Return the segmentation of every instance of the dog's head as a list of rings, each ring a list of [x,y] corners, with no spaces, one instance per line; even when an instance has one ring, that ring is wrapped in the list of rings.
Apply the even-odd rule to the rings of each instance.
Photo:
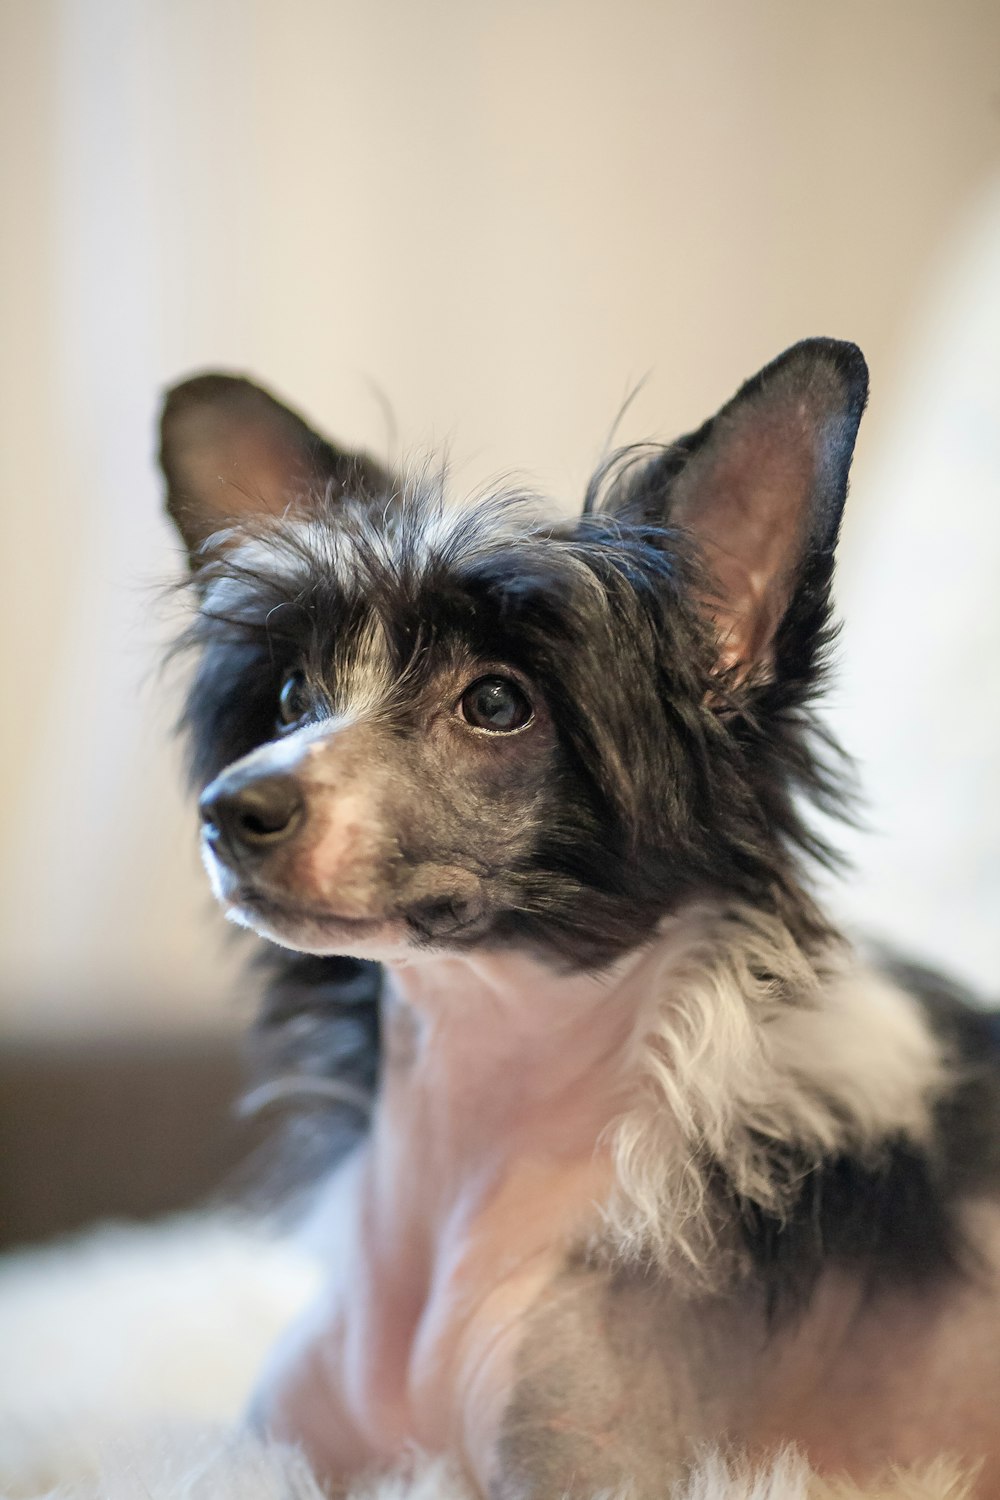
[[[187,546],[200,609],[189,639],[200,654],[185,713],[201,800],[204,855],[216,893],[232,919],[295,950],[386,958],[428,948],[519,945],[568,965],[598,965],[642,941],[663,915],[687,898],[719,893],[773,907],[808,926],[810,909],[795,881],[794,850],[816,847],[800,820],[794,792],[824,790],[823,774],[809,748],[807,711],[827,634],[832,558],[866,386],[865,364],[854,346],[819,339],[795,346],[754,378],[708,424],[669,447],[625,454],[593,483],[582,518],[549,520],[532,498],[504,493],[458,505],[429,481],[398,482],[368,457],[339,451],[263,390],[238,377],[203,375],[172,390],[163,409],[162,454],[170,512]]]

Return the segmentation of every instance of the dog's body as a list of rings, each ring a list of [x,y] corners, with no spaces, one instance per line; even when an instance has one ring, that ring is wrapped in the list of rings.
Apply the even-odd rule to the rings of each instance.
[[[165,408],[163,454],[171,511],[189,547],[202,606],[191,637],[202,652],[188,707],[212,883],[233,919],[300,953],[273,990],[294,1027],[325,1011],[333,1073],[348,1104],[372,1084],[373,1126],[332,1180],[338,1238],[327,1296],[277,1353],[255,1406],[261,1427],[299,1440],[333,1482],[401,1463],[414,1447],[451,1456],[481,1493],[499,1497],[670,1493],[707,1442],[762,1456],[795,1442],[818,1468],[868,1483],[889,1464],[920,1464],[947,1452],[980,1467],[979,1494],[1000,1491],[1000,1294],[1000,1036],[926,976],[864,966],[825,922],[800,879],[799,856],[824,852],[803,823],[797,793],[835,799],[835,778],[816,756],[808,707],[826,641],[833,553],[866,383],[854,348],[819,339],[789,350],[692,437],[614,469],[577,522],[548,522],[524,498],[490,497],[461,510],[425,486],[396,486],[371,460],[338,452],[256,386],[208,376],[176,389]]]
[[[726,1440],[762,1453],[794,1440],[821,1466],[865,1477],[887,1460],[916,1462],[946,1451],[985,1456],[995,1440],[1000,1324],[996,1302],[977,1285],[885,1284],[873,1295],[863,1272],[834,1264],[821,1275],[804,1312],[777,1315],[750,1275],[717,1289],[692,1288],[690,1276],[608,1265],[616,1241],[600,1208],[615,1199],[613,1131],[620,1103],[627,1026],[654,984],[669,984],[675,965],[656,945],[620,985],[585,989],[518,964],[431,965],[405,977],[389,1023],[383,1091],[372,1139],[345,1174],[339,1202],[345,1226],[327,1302],[278,1356],[261,1409],[273,1431],[302,1439],[324,1472],[351,1473],[388,1463],[409,1443],[465,1456],[484,1494],[593,1494],[632,1482],[638,1495],[660,1495],[690,1461],[693,1443]],[[888,1043],[895,1042],[907,1001],[875,980],[856,977],[858,1004],[881,1013]],[[1000,1246],[1000,1220],[983,1214],[980,1244]],[[590,1261],[579,1247],[598,1246]]]

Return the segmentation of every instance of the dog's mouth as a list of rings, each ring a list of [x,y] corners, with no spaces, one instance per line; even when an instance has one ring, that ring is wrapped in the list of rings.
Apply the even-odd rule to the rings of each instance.
[[[254,933],[270,942],[294,952],[381,959],[406,946],[397,926],[390,919],[379,916],[349,916],[331,907],[293,900],[284,895],[277,895],[241,881],[224,892],[216,891],[229,921]]]
[[[347,914],[327,906],[316,906],[308,903],[290,900],[286,895],[279,896],[266,889],[244,882],[225,896],[226,904],[271,921],[277,920],[291,924],[310,924],[319,926],[340,928],[353,931],[374,930],[393,920],[388,915],[376,914],[361,916]]]
[[[357,942],[390,931],[407,933],[418,946],[474,940],[485,932],[490,919],[483,901],[457,900],[453,897],[424,898],[381,912],[362,916],[345,914],[330,906],[290,900],[285,892],[279,895],[258,885],[244,881],[221,894],[231,918],[289,946],[310,946],[318,938]]]

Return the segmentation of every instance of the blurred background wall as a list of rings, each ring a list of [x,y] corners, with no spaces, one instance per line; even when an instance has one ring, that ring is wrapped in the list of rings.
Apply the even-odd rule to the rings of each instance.
[[[0,146],[3,184],[0,283],[0,480],[4,574],[0,655],[3,671],[0,1030],[5,1034],[228,1026],[245,1012],[233,977],[236,958],[204,891],[170,728],[177,688],[156,666],[178,608],[159,593],[180,567],[153,471],[153,422],[161,385],[199,366],[253,370],[346,440],[386,452],[448,447],[470,481],[515,465],[573,505],[625,395],[646,376],[620,436],[669,436],[701,420],[748,374],[794,339],[819,332],[857,339],[873,366],[873,399],[859,449],[842,587],[869,676],[843,688],[837,711],[873,761],[877,826],[911,830],[893,865],[877,838],[844,898],[853,911],[997,987],[999,949],[983,891],[997,892],[997,614],[997,451],[1000,217],[991,205],[1000,165],[1000,8],[991,0],[704,0],[491,0],[5,0],[0,11]],[[917,836],[929,784],[964,777],[963,832],[976,827],[975,876],[946,817],[936,846]],[[970,711],[981,717],[971,784],[957,727]],[[934,746],[906,714],[923,700],[931,727],[947,717],[951,737]],[[987,672],[955,673],[953,651],[971,635]],[[979,443],[976,476],[949,488],[965,439]],[[942,510],[950,528],[946,558],[936,540]]]

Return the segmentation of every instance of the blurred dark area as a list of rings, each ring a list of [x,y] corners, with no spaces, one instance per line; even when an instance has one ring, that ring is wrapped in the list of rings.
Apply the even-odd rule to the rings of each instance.
[[[119,1038],[95,1036],[82,1040],[36,1039],[8,1042],[0,1053],[0,1248],[42,1241],[101,1219],[141,1220],[239,1194],[252,1172],[248,1165],[260,1147],[267,1126],[238,1117],[237,1102],[245,1083],[240,1040],[236,1037],[199,1035]]]

